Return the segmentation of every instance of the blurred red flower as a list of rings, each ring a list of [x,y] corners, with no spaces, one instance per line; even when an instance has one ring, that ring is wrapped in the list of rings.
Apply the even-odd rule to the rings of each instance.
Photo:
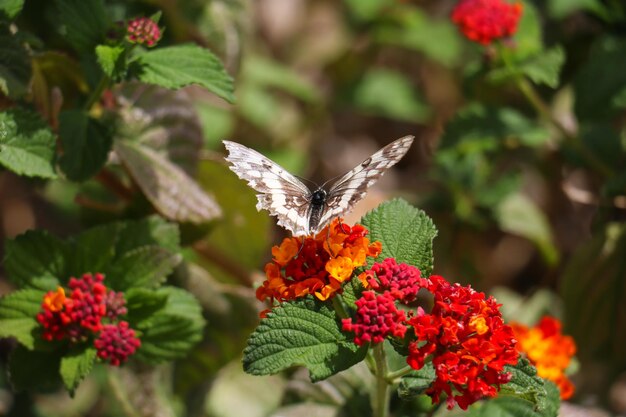
[[[455,7],[452,12],[451,19],[468,39],[488,46],[493,40],[512,36],[516,32],[519,20],[522,14],[523,7],[520,2],[508,3],[502,0],[461,0]]]

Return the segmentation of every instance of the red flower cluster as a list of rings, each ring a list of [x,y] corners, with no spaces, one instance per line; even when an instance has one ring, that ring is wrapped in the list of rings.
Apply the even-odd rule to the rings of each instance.
[[[537,326],[531,328],[519,323],[511,323],[515,336],[519,340],[518,349],[527,356],[529,360],[537,369],[537,374],[541,377],[550,380],[556,384],[560,391],[561,399],[570,399],[575,390],[573,385],[564,372],[568,367],[572,358],[576,352],[576,345],[572,337],[561,334],[561,322],[553,317],[543,317]]]
[[[85,342],[91,337],[100,334],[101,343],[96,343],[98,355],[104,359],[110,359],[110,363],[117,366],[122,362],[139,347],[140,343],[133,330],[128,328],[128,324],[124,322],[115,323],[119,316],[126,314],[125,300],[123,294],[108,290],[103,283],[104,277],[102,274],[84,274],[81,279],[71,278],[68,285],[71,291],[68,297],[64,288],[59,286],[56,291],[49,291],[44,297],[41,311],[36,318],[43,328],[42,337],[47,341],[68,339],[72,343]],[[122,326],[125,331],[119,331],[120,335],[125,338],[125,346],[131,346],[133,349],[117,349],[120,340],[104,335],[111,332],[110,327],[116,328]],[[115,341],[113,353],[102,357],[101,352],[112,352],[106,344],[107,341]],[[105,324],[102,320],[108,320],[111,324]]]
[[[412,342],[409,347],[408,364],[415,369],[419,369],[424,365],[426,357],[431,355],[436,374],[436,380],[426,393],[431,396],[434,402],[438,402],[442,393],[447,394],[448,408],[452,408],[456,402],[464,410],[471,404],[484,397],[495,397],[500,385],[509,381],[511,375],[503,372],[504,366],[516,364],[519,356],[511,327],[504,324],[498,305],[493,297],[486,298],[485,294],[457,284],[451,284],[439,276],[431,276],[429,290],[434,296],[434,306],[429,315],[419,308],[417,314],[408,321],[413,327],[417,340]]]
[[[356,324],[350,319],[343,319],[343,330],[355,332],[354,343],[361,345],[368,342],[379,343],[389,336],[402,338],[411,326],[416,338],[409,345],[409,355],[406,362],[417,371],[431,360],[435,369],[436,379],[426,392],[435,402],[439,402],[442,393],[447,395],[448,408],[452,408],[456,402],[463,410],[481,398],[495,396],[501,385],[509,381],[511,375],[504,372],[504,366],[517,364],[518,355],[513,330],[503,322],[498,304],[492,297],[486,298],[484,293],[476,292],[472,288],[450,283],[440,276],[432,276],[428,279],[422,278],[417,268],[406,264],[397,264],[395,260],[389,258],[373,266],[360,277],[365,286],[375,291],[365,291],[357,302]],[[422,287],[434,295],[434,305],[429,315],[420,307],[408,313],[398,310],[395,303],[413,301]]]
[[[285,238],[281,244],[272,248],[273,261],[265,265],[266,279],[256,293],[257,298],[261,301],[268,299],[282,301],[291,300],[311,294],[320,300],[327,300],[341,289],[342,284],[350,279],[355,268],[365,265],[367,257],[376,257],[382,251],[380,242],[371,243],[366,236],[368,232],[362,225],[357,224],[352,227],[340,223],[338,218],[314,237],[297,238],[297,237]]]
[[[453,10],[451,16],[452,20],[459,28],[464,35],[471,40],[486,45],[490,44],[493,40],[512,36],[516,32],[518,23],[522,13],[523,8],[522,4],[518,2],[511,4],[501,0],[460,0]]]
[[[139,348],[141,344],[140,340],[135,335],[135,331],[129,327],[129,323],[121,321],[117,324],[105,324],[98,338],[94,342],[98,355],[101,359],[106,360],[113,366],[118,366],[126,361],[128,357],[134,353]]]
[[[366,288],[371,288],[380,293],[389,291],[394,298],[405,303],[411,302],[415,299],[420,288],[428,287],[429,281],[421,276],[419,269],[403,263],[397,264],[395,258],[387,258],[381,263],[377,263],[369,270],[361,274],[359,278]]]
[[[404,337],[407,329],[405,324],[406,318],[405,313],[397,309],[395,305],[396,300],[389,291],[377,296],[374,291],[365,291],[360,299],[356,300],[357,312],[357,316],[356,323],[352,323],[352,318],[342,319],[343,331],[355,332],[354,343],[360,345],[371,342],[376,343],[383,342],[386,337],[390,335],[400,338]]]
[[[127,26],[127,39],[132,43],[144,44],[149,47],[155,46],[161,36],[161,32],[156,22],[146,17],[139,17],[141,18],[136,18],[130,21]]]

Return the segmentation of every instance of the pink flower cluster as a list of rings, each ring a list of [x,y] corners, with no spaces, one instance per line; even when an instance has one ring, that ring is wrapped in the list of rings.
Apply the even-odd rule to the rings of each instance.
[[[487,46],[494,40],[509,37],[515,34],[523,9],[522,3],[518,2],[512,3],[508,3],[502,0],[460,0],[453,10],[451,17],[452,21],[457,25],[462,33],[469,39]]]
[[[161,31],[157,23],[149,18],[143,17],[137,18],[130,21],[127,26],[127,38],[131,43],[144,44],[149,47],[155,46],[161,37]]]

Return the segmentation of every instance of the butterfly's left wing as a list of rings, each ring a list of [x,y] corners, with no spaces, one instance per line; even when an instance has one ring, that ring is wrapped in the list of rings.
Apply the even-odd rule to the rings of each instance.
[[[384,173],[389,168],[397,163],[406,153],[414,140],[414,136],[406,136],[389,144],[375,153],[360,164],[337,180],[330,189],[326,201],[326,208],[320,219],[318,229],[322,229],[327,224],[334,218],[347,213],[351,210],[353,206],[365,196],[367,189],[377,181]]]
[[[238,175],[238,177],[246,181],[250,187],[257,191],[257,210],[265,209],[269,211],[272,216],[276,216],[278,225],[292,232],[294,236],[309,234],[308,214],[310,190],[302,182],[279,165],[257,152],[241,144],[225,140],[223,142],[230,155],[224,159],[231,163],[230,169]]]

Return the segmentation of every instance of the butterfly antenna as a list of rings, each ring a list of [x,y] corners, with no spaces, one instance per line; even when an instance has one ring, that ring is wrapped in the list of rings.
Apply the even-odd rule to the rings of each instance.
[[[296,260],[302,251],[304,247],[306,238],[305,236],[302,241],[302,243],[297,253],[294,257]]]
[[[313,181],[303,177],[296,175],[295,174],[296,178],[297,178],[304,182],[306,182],[312,185],[314,190],[318,188],[319,187],[317,183]]]

